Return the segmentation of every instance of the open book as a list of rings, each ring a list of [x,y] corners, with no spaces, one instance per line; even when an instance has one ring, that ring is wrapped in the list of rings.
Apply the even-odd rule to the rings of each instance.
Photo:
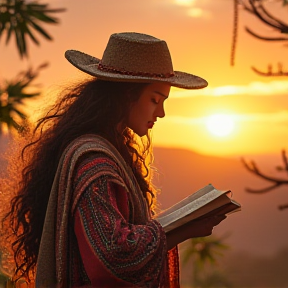
[[[230,190],[226,191],[221,191],[216,189],[210,184],[190,195],[174,205],[158,214],[156,218],[164,229],[166,233],[187,223],[193,220],[199,219],[201,217],[207,217],[215,215],[220,215],[227,214],[241,210],[241,206],[239,203],[232,199],[232,194]]]

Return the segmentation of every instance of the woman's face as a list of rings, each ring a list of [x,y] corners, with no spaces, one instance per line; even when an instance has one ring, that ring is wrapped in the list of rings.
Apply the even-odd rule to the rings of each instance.
[[[164,106],[164,101],[168,98],[170,90],[170,84],[162,83],[153,83],[145,87],[137,101],[133,103],[129,114],[127,126],[131,129],[137,134],[141,137],[146,135],[147,131],[153,127],[158,117],[162,119],[165,115]]]

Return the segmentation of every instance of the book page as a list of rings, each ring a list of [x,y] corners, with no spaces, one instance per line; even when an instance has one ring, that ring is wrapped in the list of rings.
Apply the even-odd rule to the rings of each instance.
[[[183,225],[194,220],[200,219],[202,218],[211,217],[214,215],[227,215],[233,212],[240,211],[241,207],[239,203],[235,202],[229,202],[231,203],[227,203],[222,206],[215,209],[211,207],[208,209],[214,209],[209,211],[211,212],[206,214],[201,208],[190,214],[189,214],[182,218],[180,218],[174,221],[169,221],[172,219],[166,219],[170,217],[159,219],[160,223],[166,233]],[[211,205],[210,204],[212,203],[208,203],[207,206]]]
[[[156,214],[156,218],[164,229],[165,233],[185,224],[190,221],[200,218],[204,217],[208,217],[214,215],[221,215],[241,210],[241,205],[237,202],[231,198],[232,194],[230,190],[222,191],[218,190],[210,184],[190,195],[174,205],[162,212],[157,215]]]
[[[209,202],[215,199],[223,194],[229,193],[231,191],[221,191],[216,189],[213,185],[209,184],[194,193],[183,199],[174,205],[163,211],[159,213],[156,217],[159,218],[172,214],[175,210],[180,212],[176,212],[175,216],[189,210],[190,209],[194,207],[193,211],[194,210],[195,210]],[[185,207],[188,205],[188,208]]]
[[[157,219],[166,232],[171,230],[184,224],[195,219],[199,218],[204,215],[206,217],[212,214],[214,210],[221,208],[229,203],[231,203],[231,199],[225,194],[221,194],[221,195],[213,199],[209,198],[209,195],[204,195],[198,199],[189,204],[182,207],[177,210],[170,213],[164,216],[157,217]],[[221,213],[224,214],[226,213]]]

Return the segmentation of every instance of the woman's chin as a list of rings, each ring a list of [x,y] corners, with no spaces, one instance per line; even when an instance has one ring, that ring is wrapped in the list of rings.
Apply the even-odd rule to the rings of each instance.
[[[138,131],[132,130],[134,133],[140,137],[142,137],[148,135],[148,129],[145,131]]]

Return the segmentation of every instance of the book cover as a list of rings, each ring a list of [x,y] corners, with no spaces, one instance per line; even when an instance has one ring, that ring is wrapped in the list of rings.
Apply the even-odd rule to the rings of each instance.
[[[156,218],[164,229],[166,233],[187,223],[190,221],[198,219],[201,217],[209,217],[209,216],[225,214],[225,215],[241,210],[241,206],[236,200],[232,199],[232,193],[230,190],[222,191],[216,189],[213,185],[209,184],[192,194],[180,201],[174,205],[158,214]]]

